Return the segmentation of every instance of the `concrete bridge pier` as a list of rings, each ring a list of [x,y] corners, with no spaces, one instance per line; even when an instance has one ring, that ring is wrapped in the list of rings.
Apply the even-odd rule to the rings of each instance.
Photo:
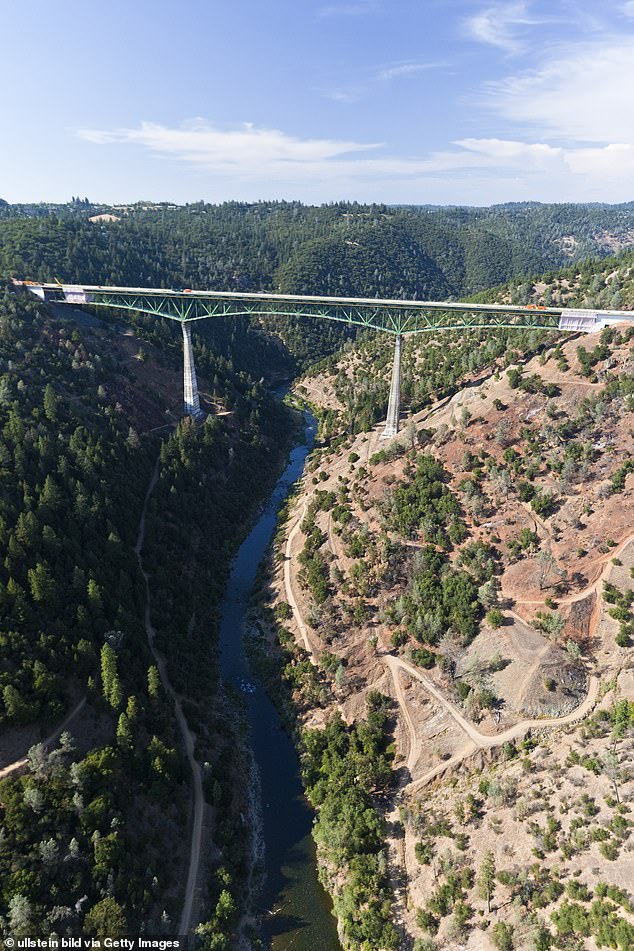
[[[400,334],[395,337],[395,348],[387,417],[385,428],[380,437],[385,439],[394,437],[399,432],[400,410],[400,388],[401,366],[402,337]]]
[[[182,321],[184,366],[184,394],[183,415],[192,417],[197,421],[205,418],[205,413],[201,410],[200,406],[191,335],[191,327],[189,322]]]

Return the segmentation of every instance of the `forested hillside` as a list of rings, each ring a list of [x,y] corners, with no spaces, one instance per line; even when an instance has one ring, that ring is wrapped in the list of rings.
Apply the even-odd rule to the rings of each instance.
[[[283,284],[288,290],[326,293],[340,282],[339,255],[355,262],[355,273],[345,277],[350,292],[394,296],[406,292],[421,297],[425,280],[458,295],[488,287],[515,274],[535,273],[574,259],[613,252],[634,244],[634,206],[550,205],[527,204],[476,208],[396,207],[339,203],[317,207],[285,202],[194,204],[183,207],[135,205],[119,209],[76,201],[68,205],[4,206],[0,207],[0,268],[42,280],[56,270],[61,281],[125,283],[133,278],[154,286],[170,286],[183,280],[185,286],[268,290]],[[99,213],[111,212],[118,221],[98,220]]]
[[[494,287],[478,296],[478,300],[508,301],[521,304],[533,302],[537,304],[572,307],[628,310],[634,308],[634,252],[628,251],[602,260],[588,259],[562,269],[547,272],[539,276],[513,278],[505,285]]]
[[[182,353],[178,327],[148,317],[111,315],[74,325],[25,297],[5,292],[0,303],[0,767],[11,767],[29,750],[27,763],[0,779],[0,926],[15,935],[58,933],[93,935],[172,931],[178,920],[186,862],[190,779],[170,698],[163,687],[144,630],[145,590],[134,549],[146,490],[158,459],[158,479],[148,505],[143,564],[149,575],[155,638],[196,739],[196,757],[204,766],[205,797],[214,817],[205,892],[207,948],[224,949],[239,912],[249,865],[245,769],[234,704],[220,689],[214,649],[215,616],[233,551],[279,468],[293,431],[292,419],[268,390],[319,358],[335,398],[322,412],[324,436],[367,430],[385,413],[392,348],[382,336],[351,333],[329,322],[238,319],[202,322],[194,335],[201,390],[214,411],[202,426],[179,422]],[[487,299],[627,307],[634,303],[633,254],[555,271],[565,261],[633,243],[634,208],[507,206],[496,209],[415,209],[341,204],[320,208],[280,203],[105,208],[76,201],[69,206],[0,207],[0,274],[39,279],[172,287],[210,287],[416,298],[484,294]],[[304,774],[312,802],[322,810],[316,833],[331,847],[342,800],[370,802],[389,787],[390,742],[383,712],[370,709],[366,731],[332,726],[326,742],[316,733]],[[402,388],[405,406],[416,411],[474,381],[485,366],[507,367],[548,343],[543,333],[502,331],[407,340]],[[381,830],[368,804],[369,837],[343,843],[359,863],[358,878],[340,893],[355,941],[376,927],[379,942],[395,944]],[[397,485],[393,529],[408,535],[413,510],[430,508],[426,482],[441,484],[446,476],[424,468],[411,473],[414,495]],[[365,785],[347,798],[329,778],[332,748],[345,751],[359,745]],[[319,527],[306,542],[305,581],[325,603],[331,595],[327,564],[310,546],[323,543]],[[83,706],[52,750],[36,744],[83,701]],[[517,386],[550,399],[556,392],[517,371]],[[425,581],[447,572],[442,556],[426,551]],[[292,676],[313,681],[315,672],[305,659],[287,664]],[[419,592],[413,590],[408,607],[414,628],[419,621]],[[347,539],[353,557],[366,555],[366,538]],[[602,354],[578,357],[590,378]],[[345,621],[351,627],[365,620],[360,603]],[[323,670],[341,670],[339,690],[346,673],[324,653]],[[337,768],[349,786],[350,766],[342,753]],[[111,210],[120,220],[90,220],[91,215]],[[462,590],[461,602],[475,604],[473,587]],[[458,613],[447,611],[443,621],[457,625]],[[438,585],[425,595],[447,600]],[[347,503],[342,482],[338,510]],[[476,622],[465,610],[461,624]],[[543,280],[524,276],[548,271]]]
[[[516,276],[539,273],[594,254],[602,255],[634,245],[634,208],[630,206],[510,205],[485,209],[370,206],[342,203],[318,207],[282,202],[248,204],[232,202],[217,206],[200,203],[182,207],[165,205],[113,208],[78,201],[65,205],[0,206],[0,273],[35,279],[110,284],[276,291],[299,293],[419,298],[458,297],[478,292]],[[338,348],[349,334],[344,328],[276,320],[267,323],[290,347],[302,366]],[[117,220],[99,220],[99,213],[111,213]]]
[[[267,627],[259,647],[274,655],[304,742],[307,790],[319,808],[315,832],[322,867],[349,950],[403,948],[421,951],[630,948],[634,939],[632,859],[633,613],[634,546],[632,396],[634,390],[633,327],[626,322],[591,334],[540,334],[444,335],[438,340],[407,338],[410,381],[431,384],[427,405],[405,423],[400,437],[383,442],[380,426],[353,433],[355,399],[376,380],[374,340],[359,341],[337,360],[337,375],[303,379],[315,407],[322,399],[325,441],[314,451],[267,568],[274,599],[264,585],[260,616]],[[361,797],[366,771],[354,761],[355,780],[342,781],[341,749],[355,757],[354,737],[365,736],[368,709],[386,711],[392,742],[393,787],[373,771],[370,803]],[[383,929],[386,903],[388,920],[398,934]]]
[[[121,359],[109,327],[83,327],[52,319],[44,305],[9,292],[0,301],[0,460],[1,466],[0,557],[0,768],[10,767],[0,782],[0,924],[13,935],[155,933],[176,927],[189,839],[186,831],[191,786],[172,709],[147,644],[143,622],[145,592],[134,549],[144,496],[159,453],[159,481],[150,505],[143,557],[154,597],[153,619],[173,683],[186,694],[185,712],[197,738],[207,801],[216,808],[215,844],[233,844],[222,865],[209,866],[203,894],[218,943],[235,921],[245,869],[244,788],[235,778],[244,768],[235,731],[236,714],[229,699],[220,694],[213,647],[215,612],[232,554],[268,482],[275,477],[292,431],[287,413],[246,370],[237,373],[229,359],[209,353],[204,370],[214,369],[215,388],[231,412],[198,428],[186,421],[162,437],[142,430],[143,414],[125,409],[144,399],[145,413],[155,396],[141,390],[134,371]],[[181,357],[169,340],[152,343],[147,334],[146,358],[178,369]],[[81,701],[85,701],[53,749],[36,744]],[[250,332],[238,361],[258,369],[260,338]],[[26,768],[11,767],[30,748]]]

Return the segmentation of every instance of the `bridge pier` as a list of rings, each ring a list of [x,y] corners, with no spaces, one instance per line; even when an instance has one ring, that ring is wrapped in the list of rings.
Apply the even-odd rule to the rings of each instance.
[[[401,367],[402,337],[399,333],[395,339],[395,348],[387,417],[386,423],[381,438],[387,439],[396,436],[399,430],[400,412],[400,389]]]
[[[191,335],[191,327],[189,322],[182,321],[184,368],[184,394],[183,415],[193,417],[196,421],[204,419],[205,413],[201,410],[197,382]]]

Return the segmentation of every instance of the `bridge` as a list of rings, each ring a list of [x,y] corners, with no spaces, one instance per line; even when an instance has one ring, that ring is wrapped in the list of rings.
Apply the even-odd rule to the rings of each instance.
[[[633,312],[618,310],[588,310],[548,306],[474,303],[363,298],[349,298],[222,291],[197,291],[186,288],[162,289],[40,283],[13,279],[14,286],[25,288],[43,300],[70,305],[84,305],[136,312],[180,322],[183,335],[184,370],[184,414],[199,419],[205,417],[200,405],[191,336],[192,323],[199,320],[250,315],[318,318],[391,334],[396,339],[387,418],[383,436],[389,438],[398,433],[400,414],[400,384],[403,337],[421,333],[506,328],[590,333],[614,323],[634,318]]]

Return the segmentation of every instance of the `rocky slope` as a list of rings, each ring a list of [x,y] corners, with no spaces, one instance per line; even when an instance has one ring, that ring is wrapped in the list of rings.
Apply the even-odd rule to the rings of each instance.
[[[282,643],[296,708],[304,725],[320,727],[338,710],[349,723],[359,722],[378,691],[389,699],[395,742],[393,795],[377,805],[387,823],[386,841],[396,898],[393,915],[403,947],[546,947],[594,947],[598,925],[568,907],[579,896],[623,886],[628,868],[629,798],[632,794],[630,745],[614,740],[614,709],[620,698],[634,700],[631,595],[634,549],[632,393],[634,388],[633,331],[627,325],[595,335],[550,341],[534,356],[522,360],[507,350],[455,392],[411,416],[396,441],[382,442],[379,430],[334,438],[315,454],[287,524],[283,563],[273,574],[278,638]],[[327,371],[305,384],[315,404],[323,393],[331,431],[337,428],[336,373]],[[467,871],[482,866],[487,848],[493,851],[495,897],[489,912],[477,879]],[[354,382],[367,355],[356,349],[341,358],[335,372]],[[617,914],[632,927],[631,907],[623,898]],[[580,845],[579,817],[594,818]]]

